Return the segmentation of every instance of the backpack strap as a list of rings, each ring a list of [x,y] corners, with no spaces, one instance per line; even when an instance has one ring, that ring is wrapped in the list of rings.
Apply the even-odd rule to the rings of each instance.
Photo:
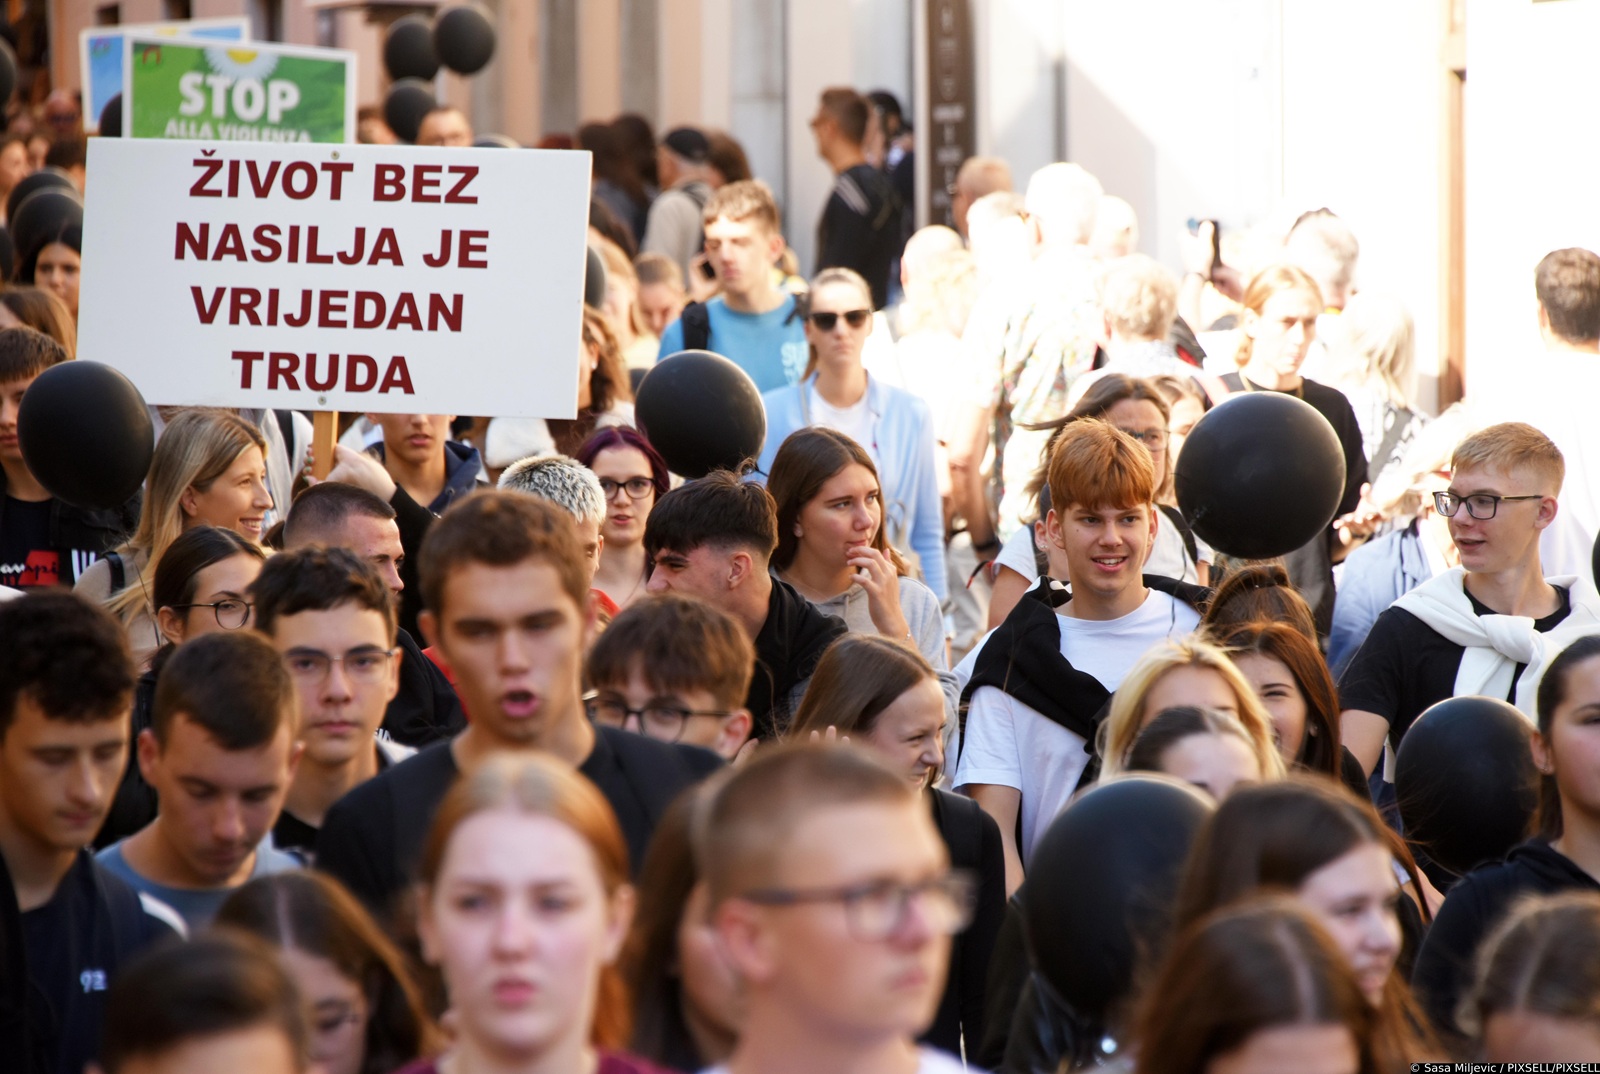
[[[704,302],[692,302],[685,307],[680,316],[683,330],[683,344],[685,350],[707,350],[710,342],[710,325],[708,308]]]
[[[108,551],[104,557],[108,562],[111,575],[111,592],[116,593],[125,588],[127,583],[125,562],[121,554],[115,551]]]
[[[1160,510],[1172,524],[1182,538],[1185,549],[1192,563],[1198,567],[1199,562],[1197,540],[1191,528],[1177,508],[1166,504],[1157,504]]]

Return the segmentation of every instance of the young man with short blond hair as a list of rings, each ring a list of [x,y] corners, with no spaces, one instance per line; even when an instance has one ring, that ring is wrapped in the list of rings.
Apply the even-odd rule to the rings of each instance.
[[[1600,632],[1600,597],[1584,577],[1545,577],[1540,554],[1541,534],[1556,521],[1566,464],[1559,450],[1542,432],[1525,423],[1509,422],[1488,427],[1460,442],[1452,456],[1450,486],[1435,496],[1435,507],[1446,519],[1461,562],[1405,594],[1380,615],[1339,681],[1342,741],[1370,776],[1381,760],[1386,742],[1396,748],[1412,723],[1428,706],[1452,696],[1479,694],[1510,700],[1532,719],[1538,666],[1577,636]]]
[[[798,382],[807,362],[808,350],[797,298],[780,287],[773,267],[784,250],[780,214],[769,186],[758,180],[745,180],[725,185],[707,200],[704,210],[705,256],[721,283],[721,294],[704,303],[690,303],[661,336],[660,357],[666,357],[683,350],[708,349],[729,358],[749,373],[762,393]]]

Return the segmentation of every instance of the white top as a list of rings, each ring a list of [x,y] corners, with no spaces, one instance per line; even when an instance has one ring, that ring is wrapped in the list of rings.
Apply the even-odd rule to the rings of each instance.
[[[1194,565],[1189,559],[1183,538],[1167,517],[1158,510],[1156,536],[1143,569],[1144,573],[1172,578],[1191,583],[1199,583]],[[995,561],[997,565],[1011,568],[1031,583],[1038,577],[1034,555],[1034,529],[1027,523],[1014,532],[1004,543]],[[1211,549],[1196,537],[1196,545],[1202,561],[1210,562],[1213,554]]]
[[[1038,838],[1069,801],[1088,760],[1084,740],[993,686],[976,689],[971,698],[960,759],[953,782],[957,789],[977,784],[1011,787],[1021,791],[1022,858],[1025,865]],[[1088,621],[1057,615],[1062,653],[1076,669],[1096,677],[1108,690],[1115,690],[1133,665],[1154,645],[1193,633],[1200,619],[1194,608],[1166,594],[1151,591],[1139,609],[1115,621]]]
[[[865,391],[857,403],[843,408],[833,407],[817,392],[814,379],[806,388],[811,425],[830,428],[845,434],[862,446],[876,462],[878,458],[873,428],[874,424],[873,415],[868,406],[868,397]]]
[[[929,1047],[918,1048],[919,1058],[917,1074],[984,1074],[980,1068],[963,1066],[960,1060],[948,1054]],[[726,1063],[706,1070],[701,1074],[728,1074],[729,1069]]]

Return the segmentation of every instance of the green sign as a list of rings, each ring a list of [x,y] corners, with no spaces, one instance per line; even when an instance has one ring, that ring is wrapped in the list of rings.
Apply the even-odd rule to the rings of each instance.
[[[280,143],[340,143],[354,141],[355,87],[355,54],[349,51],[243,42],[174,41],[170,38],[130,35],[124,41],[124,130],[130,137]]]

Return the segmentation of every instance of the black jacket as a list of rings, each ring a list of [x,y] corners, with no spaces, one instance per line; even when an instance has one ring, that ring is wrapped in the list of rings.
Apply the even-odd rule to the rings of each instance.
[[[424,654],[410,633],[402,628],[397,635],[397,645],[402,650],[399,689],[387,707],[382,726],[392,739],[404,745],[420,748],[451,737],[466,727],[466,718],[456,691],[435,663]]]
[[[755,641],[756,665],[745,705],[752,715],[752,738],[771,739],[786,729],[798,699],[792,695],[810,678],[827,646],[849,630],[841,619],[821,612],[789,584],[773,576],[768,615]]]
[[[969,798],[934,789],[929,795],[936,825],[949,851],[952,867],[974,873],[978,881],[977,903],[971,923],[953,940],[946,986],[933,1023],[919,1040],[954,1055],[959,1055],[963,1036],[974,1049],[984,1036],[986,995],[989,966],[1006,909],[1004,862],[999,829],[994,820]]]
[[[1421,947],[1411,981],[1418,999],[1436,1028],[1446,1036],[1459,1035],[1455,1020],[1456,1006],[1471,988],[1474,958],[1481,943],[1519,896],[1526,894],[1550,894],[1573,890],[1600,891],[1600,882],[1547,843],[1536,838],[1514,848],[1503,861],[1476,869],[1452,886]]]
[[[81,851],[47,904],[25,914],[19,912],[12,880],[0,857],[0,1069],[10,1074],[81,1074],[90,1059],[98,1059],[106,994],[119,969],[140,948],[175,932],[167,922],[152,915],[134,888],[95,863],[87,851]]]

